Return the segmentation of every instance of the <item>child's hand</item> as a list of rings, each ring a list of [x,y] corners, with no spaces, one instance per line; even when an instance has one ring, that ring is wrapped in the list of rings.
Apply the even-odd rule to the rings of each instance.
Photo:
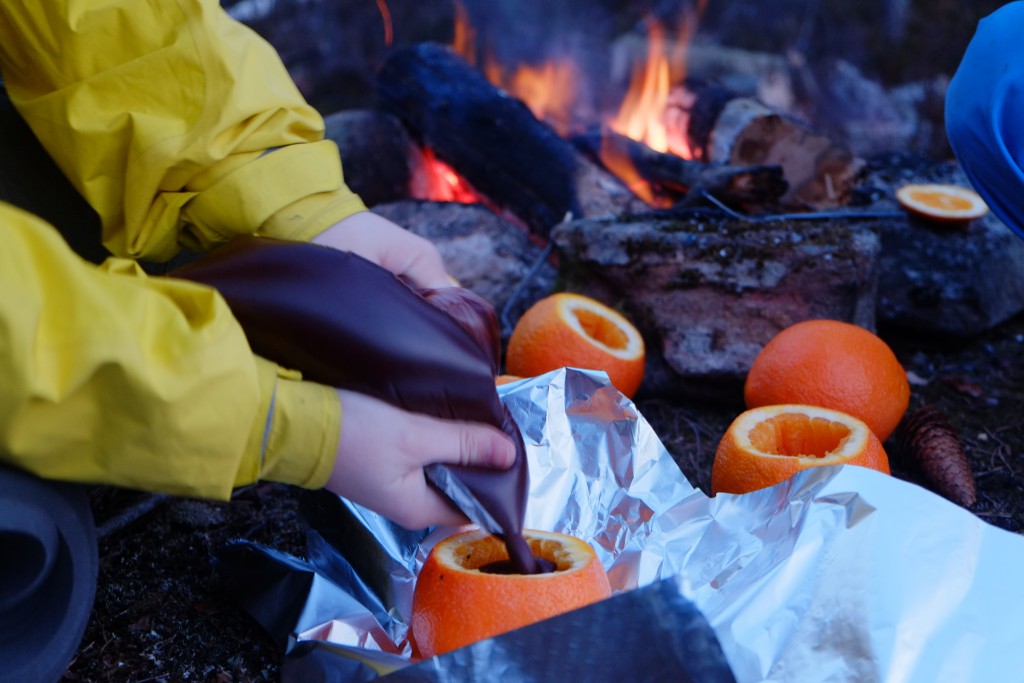
[[[312,241],[314,243],[357,254],[403,278],[415,288],[439,288],[453,286],[453,281],[445,269],[441,255],[431,242],[378,215],[365,211],[353,215],[335,224]]]
[[[468,521],[425,479],[424,466],[434,463],[488,467],[504,469],[512,465],[515,458],[515,448],[510,438],[499,429],[486,425],[435,418],[405,411],[366,395],[340,390],[342,409],[342,423],[335,465],[326,487],[333,492],[379,513],[406,528],[417,529],[435,525],[460,525]]]

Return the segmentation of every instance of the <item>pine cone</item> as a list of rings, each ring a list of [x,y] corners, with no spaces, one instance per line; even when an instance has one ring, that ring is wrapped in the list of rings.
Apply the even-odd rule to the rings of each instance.
[[[900,427],[897,445],[906,462],[922,474],[926,485],[933,491],[966,508],[973,506],[976,501],[976,485],[971,468],[958,435],[945,414],[933,406],[926,405],[909,416]]]

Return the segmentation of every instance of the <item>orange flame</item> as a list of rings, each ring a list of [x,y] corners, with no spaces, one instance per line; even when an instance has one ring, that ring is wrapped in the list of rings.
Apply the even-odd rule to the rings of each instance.
[[[667,198],[658,196],[655,192],[653,185],[640,174],[626,149],[616,141],[614,136],[602,136],[601,148],[599,154],[602,164],[625,185],[635,195],[647,204],[656,208],[669,208],[672,204]]]
[[[686,122],[685,103],[680,100],[680,90],[672,88],[686,77],[686,52],[696,30],[697,18],[704,8],[707,0],[699,0],[696,8],[688,6],[681,17],[678,35],[670,44],[666,41],[664,26],[651,18],[647,19],[647,53],[645,61],[634,68],[632,78],[617,115],[607,123],[607,127],[616,133],[646,145],[659,152],[674,154],[687,159],[695,158],[685,135]],[[651,206],[664,208],[672,204],[672,198],[658,192],[638,171],[627,150],[611,136],[604,136],[600,156],[606,168],[621,179],[637,196]]]
[[[393,28],[390,10],[385,0],[376,0],[376,4],[381,15],[384,25],[384,37],[386,46],[391,46],[393,41]]]
[[[609,127],[616,132],[646,144],[656,151],[672,153],[687,159],[695,158],[684,137],[670,134],[665,117],[673,86],[683,81],[686,75],[686,50],[696,31],[697,19],[706,4],[701,0],[696,8],[688,7],[681,18],[679,34],[669,47],[666,42],[664,26],[648,17],[648,49],[646,61],[635,69],[631,82],[617,115],[609,122]]]
[[[489,81],[523,102],[537,118],[547,122],[562,136],[571,132],[574,123],[572,111],[577,98],[577,89],[580,77],[577,66],[568,59],[552,60],[536,66],[527,64],[519,65],[510,73],[490,57],[483,69]]]
[[[573,123],[572,109],[576,102],[578,85],[581,77],[577,65],[569,59],[553,59],[536,66],[530,64],[504,65],[488,50],[481,69],[488,81],[524,103],[538,119],[546,121],[560,134],[569,134]],[[452,49],[470,64],[477,65],[476,34],[470,22],[467,10],[461,2],[455,2],[455,24]]]
[[[455,5],[455,22],[452,49],[469,63],[476,65],[476,35],[469,19],[467,10],[462,3],[457,1]]]

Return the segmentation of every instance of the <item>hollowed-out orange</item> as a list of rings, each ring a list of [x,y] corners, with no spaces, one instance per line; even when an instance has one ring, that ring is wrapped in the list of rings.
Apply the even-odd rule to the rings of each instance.
[[[711,492],[744,493],[774,485],[805,469],[827,465],[858,465],[890,474],[888,458],[880,441],[864,422],[845,413],[816,406],[798,405],[773,405],[748,410],[734,420],[719,443],[712,468]]]
[[[645,369],[645,345],[640,332],[625,316],[592,298],[574,293],[562,292],[545,297],[528,309],[518,321],[508,341],[506,356],[507,373],[522,377],[532,377],[564,367],[572,367],[606,372],[612,384],[627,397],[632,398],[641,384]]]

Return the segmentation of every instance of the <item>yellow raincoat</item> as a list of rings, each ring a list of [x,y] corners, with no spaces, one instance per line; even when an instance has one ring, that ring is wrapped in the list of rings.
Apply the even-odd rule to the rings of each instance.
[[[75,257],[51,225],[0,203],[0,459],[46,477],[85,482],[100,482],[187,495],[227,498],[233,487],[265,478],[314,488],[324,485],[333,464],[341,417],[336,393],[255,356],[222,299],[214,291],[192,283],[146,276],[131,259],[168,260],[184,247],[202,251],[245,232],[305,241],[365,206],[344,184],[336,146],[323,139],[323,120],[301,97],[275,51],[252,31],[230,19],[213,0],[0,0],[0,70],[12,101],[58,165],[101,217],[104,243],[117,257],[98,268]]]

